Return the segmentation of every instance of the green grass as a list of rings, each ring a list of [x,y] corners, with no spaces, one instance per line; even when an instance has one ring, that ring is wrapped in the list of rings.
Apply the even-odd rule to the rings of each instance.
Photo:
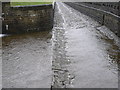
[[[22,6],[31,5],[35,5],[48,4],[52,4],[52,2],[11,2],[11,6]]]
[[[24,6],[31,5],[35,5],[48,4],[52,4],[53,0],[11,0],[11,6]]]

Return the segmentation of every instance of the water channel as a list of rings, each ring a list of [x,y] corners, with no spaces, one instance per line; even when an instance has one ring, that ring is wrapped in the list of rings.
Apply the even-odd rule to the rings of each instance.
[[[4,88],[51,88],[49,87],[56,88],[118,88],[118,62],[120,58],[119,54],[120,54],[119,38],[112,33],[109,29],[104,26],[101,26],[99,23],[68,6],[63,3],[56,3],[54,17],[54,25],[53,30],[27,34],[17,35],[9,35],[5,37],[2,37],[2,45],[3,53],[2,66],[3,74],[2,78],[3,82],[2,83]]]

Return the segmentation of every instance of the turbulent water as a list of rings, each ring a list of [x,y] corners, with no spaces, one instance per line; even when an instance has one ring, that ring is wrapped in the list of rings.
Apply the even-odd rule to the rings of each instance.
[[[49,87],[56,88],[118,88],[118,65],[117,63],[120,58],[118,55],[120,53],[119,46],[119,38],[116,36],[108,29],[104,26],[102,26],[90,18],[84,15],[63,3],[57,3],[55,7],[54,22],[54,26],[52,31],[44,31],[37,33],[17,35],[3,37],[3,53],[2,66],[3,74],[2,78],[3,82],[2,83],[4,88],[51,88]]]
[[[115,34],[109,32],[105,26],[100,26],[98,23],[86,16],[66,5],[62,3],[57,3],[55,10],[55,23],[53,31],[53,57],[53,85],[51,85],[55,88],[106,88],[117,88],[118,86],[118,77],[117,66],[116,62],[119,58],[118,59],[119,47],[116,45],[119,43],[117,37],[108,38],[110,33],[111,36]]]

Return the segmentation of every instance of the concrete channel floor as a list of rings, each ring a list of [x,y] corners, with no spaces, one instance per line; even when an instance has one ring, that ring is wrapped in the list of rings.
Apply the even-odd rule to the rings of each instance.
[[[3,47],[2,76],[2,81],[3,88],[50,88],[52,84],[52,88],[118,88],[118,73],[117,56],[119,52],[119,38],[116,36],[108,29],[104,26],[102,26],[92,19],[84,15],[63,3],[57,3],[55,9],[55,17],[54,19],[55,23],[52,32],[48,31],[31,34],[20,35],[3,37]]]

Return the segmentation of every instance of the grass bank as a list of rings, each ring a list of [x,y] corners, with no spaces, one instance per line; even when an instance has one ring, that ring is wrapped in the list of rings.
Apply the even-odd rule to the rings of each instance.
[[[11,6],[22,6],[33,5],[37,5],[48,4],[52,4],[52,2],[11,2]]]

